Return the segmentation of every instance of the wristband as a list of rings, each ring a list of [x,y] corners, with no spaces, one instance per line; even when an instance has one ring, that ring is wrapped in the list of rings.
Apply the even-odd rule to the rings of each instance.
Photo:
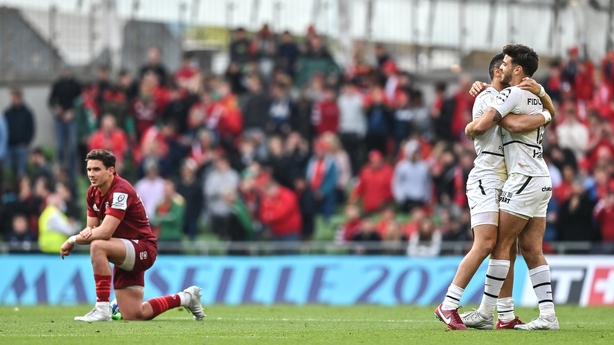
[[[540,113],[544,116],[545,120],[545,124],[551,123],[552,117],[548,110],[544,110],[544,111]]]
[[[75,235],[71,236],[67,239],[68,242],[72,244],[76,244],[77,236]]]
[[[540,85],[540,89],[541,87],[539,94],[537,96],[540,98],[544,97],[546,94],[546,92],[543,86]]]

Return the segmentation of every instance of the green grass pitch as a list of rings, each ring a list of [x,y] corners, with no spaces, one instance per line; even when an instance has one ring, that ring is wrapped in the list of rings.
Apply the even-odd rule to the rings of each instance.
[[[432,315],[434,307],[388,307],[367,305],[346,307],[318,306],[204,306],[207,317],[202,323],[193,321],[190,314],[183,309],[171,310],[150,322],[134,322],[120,321],[92,323],[81,323],[73,321],[74,316],[83,315],[90,310],[88,306],[65,307],[55,306],[15,307],[0,306],[0,344],[95,344],[107,345],[122,344],[278,344],[453,344],[516,344],[544,344],[548,345],[571,344],[614,344],[614,308],[586,308],[563,306],[556,308],[562,331],[537,331],[527,332],[510,330],[496,331],[450,331]],[[537,308],[520,308],[516,314],[526,321],[537,315]]]

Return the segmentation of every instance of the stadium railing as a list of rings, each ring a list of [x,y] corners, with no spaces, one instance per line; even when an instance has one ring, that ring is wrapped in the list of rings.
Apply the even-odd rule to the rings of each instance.
[[[159,242],[159,252],[163,254],[179,254],[212,256],[233,255],[262,256],[284,254],[317,255],[352,255],[356,254],[377,255],[407,255],[407,243],[393,241],[337,243],[329,241],[311,241],[289,242],[266,241],[248,242],[213,241],[195,241],[193,242]],[[601,243],[581,242],[549,242],[546,247],[554,254],[573,254],[589,253]],[[439,256],[464,255],[471,247],[473,242],[442,242],[439,251]],[[37,242],[17,245],[6,242],[0,242],[0,254],[23,253],[40,253]],[[76,246],[75,253],[88,253],[88,246]]]

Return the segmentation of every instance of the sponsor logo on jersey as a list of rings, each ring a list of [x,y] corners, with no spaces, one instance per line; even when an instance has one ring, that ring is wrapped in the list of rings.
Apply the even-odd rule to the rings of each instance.
[[[97,212],[99,211],[99,209],[95,203],[93,206],[93,210]]]
[[[113,195],[113,200],[111,206],[112,208],[116,209],[125,210],[127,209],[128,201],[128,195],[125,193],[115,192]]]
[[[502,191],[500,197],[499,196],[499,201],[506,204],[509,204],[513,195],[513,193],[511,192]]]
[[[527,105],[538,105],[542,106],[542,104],[540,100],[538,99],[532,98],[528,98],[527,101]]]
[[[499,105],[503,104],[508,98],[511,93],[511,89],[507,88],[508,89],[505,89],[498,94],[495,101],[496,104]]]
[[[542,190],[542,192],[552,191],[552,187],[550,186],[546,186],[548,187],[543,187]]]

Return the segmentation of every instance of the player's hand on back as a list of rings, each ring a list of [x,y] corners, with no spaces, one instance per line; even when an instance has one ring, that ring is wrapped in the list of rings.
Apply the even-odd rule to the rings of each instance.
[[[517,85],[520,89],[528,91],[536,95],[538,95],[541,91],[541,85],[534,80],[534,79],[530,78],[526,77],[528,78],[523,79],[520,84]]]
[[[475,97],[484,90],[490,86],[489,84],[483,82],[477,81],[476,80],[472,86],[469,92],[471,96]]]
[[[65,256],[69,256],[70,255],[73,248],[74,248],[74,244],[71,243],[67,241],[65,241],[63,245],[61,247],[60,254],[62,259],[64,259]]]

